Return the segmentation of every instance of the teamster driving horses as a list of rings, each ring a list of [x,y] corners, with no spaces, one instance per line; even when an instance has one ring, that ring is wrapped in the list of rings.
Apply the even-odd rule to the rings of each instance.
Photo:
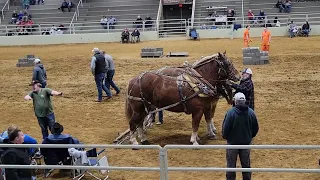
[[[253,111],[254,109],[254,85],[252,79],[252,74],[253,74],[251,69],[249,68],[245,68],[242,72],[242,78],[241,76],[240,84],[236,84],[229,81],[226,82],[230,85],[232,85],[230,86],[236,90],[235,94],[236,93],[240,92],[244,94],[246,98],[246,105],[248,105]]]

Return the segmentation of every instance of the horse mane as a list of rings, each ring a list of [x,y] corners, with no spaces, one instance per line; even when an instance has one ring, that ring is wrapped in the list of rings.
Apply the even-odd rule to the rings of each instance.
[[[218,56],[218,54],[214,54],[212,55],[211,55],[204,57],[199,60],[198,60],[194,63],[192,65],[193,68],[196,68],[204,64],[211,62],[212,60],[216,60]]]

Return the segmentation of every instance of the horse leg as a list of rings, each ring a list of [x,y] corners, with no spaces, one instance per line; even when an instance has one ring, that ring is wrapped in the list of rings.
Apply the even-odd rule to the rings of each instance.
[[[192,127],[193,131],[191,137],[190,142],[194,144],[192,145],[198,145],[200,144],[196,141],[199,140],[198,133],[198,132],[200,121],[203,115],[203,111],[201,110],[199,111],[195,112],[197,113],[192,113]]]
[[[204,113],[205,118],[207,125],[208,138],[211,139],[216,139],[216,135],[213,129],[212,122],[211,113],[211,109],[207,109],[209,110],[205,110]]]
[[[145,133],[143,129],[143,127],[139,126],[137,130],[138,132],[138,137],[140,138],[142,146],[143,145],[149,145],[150,144],[147,139]]]
[[[217,130],[215,126],[214,125],[214,116],[216,108],[218,101],[219,100],[216,100],[212,102],[211,105],[211,120],[210,124],[212,131],[216,134],[217,134]]]
[[[139,121],[140,117],[135,113],[133,113],[133,114],[129,121],[130,131],[130,141],[132,144],[133,145],[137,145],[140,143],[138,143],[136,138],[137,136],[137,125]]]

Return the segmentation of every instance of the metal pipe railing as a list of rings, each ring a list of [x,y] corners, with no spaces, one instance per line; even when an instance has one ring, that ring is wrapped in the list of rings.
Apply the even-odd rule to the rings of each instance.
[[[7,0],[4,6],[1,11],[2,15],[2,19],[6,18],[5,17],[4,14],[4,10],[6,7],[7,6],[9,11],[10,7],[10,0]],[[0,23],[1,23],[1,22],[0,21]]]

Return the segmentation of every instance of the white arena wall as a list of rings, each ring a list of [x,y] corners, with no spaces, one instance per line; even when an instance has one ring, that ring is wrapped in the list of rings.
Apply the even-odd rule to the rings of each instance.
[[[52,35],[41,35],[19,36],[0,36],[0,46],[9,46],[32,45],[39,45],[62,44],[85,43],[112,42],[120,42],[121,37],[121,33],[117,32],[118,33],[101,33],[79,34],[74,34]],[[197,30],[201,39],[206,38],[242,38],[243,34],[244,28],[233,31],[230,29],[215,29]],[[159,40],[157,31],[146,31],[141,33],[141,41],[150,41]],[[273,36],[288,36],[288,27],[272,27],[268,28]],[[260,37],[263,30],[263,28],[251,28],[250,33],[250,37]],[[314,25],[311,30],[310,35],[320,35],[320,25]],[[185,38],[188,39],[188,37]]]

